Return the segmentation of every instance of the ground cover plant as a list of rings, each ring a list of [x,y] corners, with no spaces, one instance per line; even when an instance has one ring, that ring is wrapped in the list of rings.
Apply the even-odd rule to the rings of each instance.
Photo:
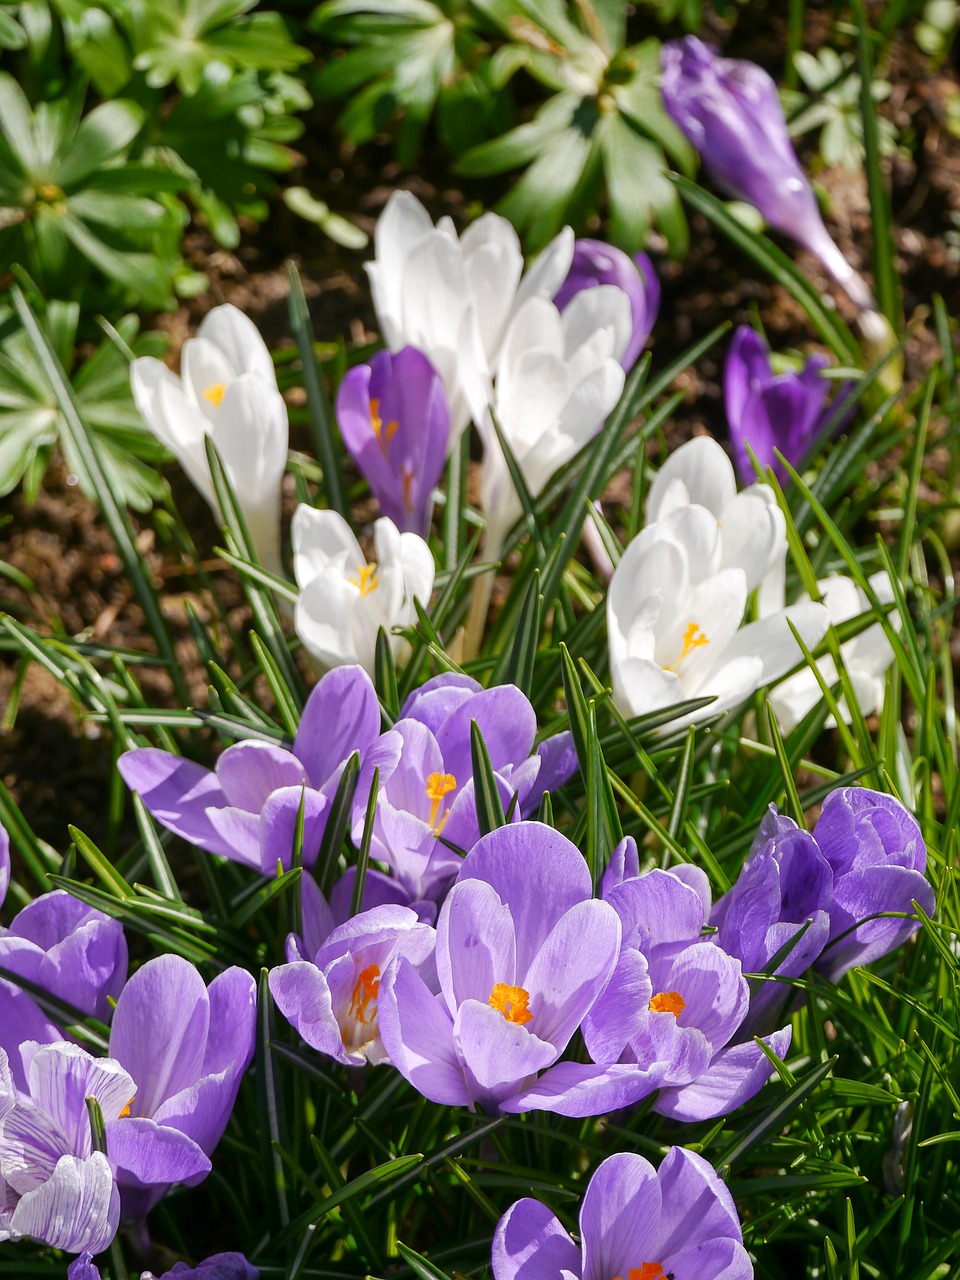
[[[748,1280],[950,1277],[958,1269],[958,766],[955,685],[958,256],[936,216],[960,93],[950,63],[956,4],[729,4],[503,3],[61,4],[1,9],[5,298],[0,316],[4,746],[0,786],[0,1275],[96,1280],[415,1277],[419,1280]],[[926,196],[904,198],[897,174],[912,163]],[[856,239],[845,230],[845,190],[860,201]],[[940,112],[924,133],[918,83]]]

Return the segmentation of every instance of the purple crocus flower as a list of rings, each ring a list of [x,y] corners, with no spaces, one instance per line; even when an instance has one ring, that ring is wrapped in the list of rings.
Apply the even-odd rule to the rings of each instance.
[[[760,67],[749,61],[722,58],[697,38],[690,36],[664,44],[661,51],[662,89],[666,110],[701,154],[703,161],[717,183],[733,196],[753,203],[769,224],[794,238],[817,258],[861,310],[873,309],[873,300],[866,285],[842,255],[825,228],[814,193],[792,147],[774,80]]]
[[[211,1280],[259,1280],[260,1271],[248,1262],[242,1254],[231,1252],[214,1255],[193,1267],[184,1262],[177,1262],[172,1269],[157,1277],[151,1272],[143,1272],[139,1280]],[[93,1262],[91,1253],[85,1252],[68,1267],[67,1280],[101,1280],[100,1271]]]
[[[649,1070],[659,1064],[659,1092],[653,1109],[680,1121],[698,1121],[726,1114],[752,1097],[768,1079],[773,1068],[757,1043],[732,1044],[749,1011],[749,988],[738,961],[710,940],[700,939],[705,919],[703,886],[689,884],[672,872],[655,870],[612,886],[604,896],[622,921],[623,943],[616,969],[609,983],[583,1022],[584,1041],[592,1059],[599,1064],[635,1062]],[[791,1032],[788,1026],[766,1040],[781,1058],[790,1046]]]
[[[209,1158],[229,1120],[242,1077],[252,1057],[255,1043],[256,987],[251,975],[233,966],[216,977],[207,989],[197,969],[180,956],[165,955],[145,963],[126,985],[117,1003],[110,1036],[110,1054],[128,1070],[136,1085],[128,1117],[107,1133],[109,1157],[117,1168],[125,1219],[141,1219],[162,1197],[171,1182],[184,1181],[193,1186],[209,1173]],[[165,1144],[182,1152],[183,1167],[176,1177],[164,1176],[156,1165],[156,1143],[142,1140],[154,1136],[158,1126],[166,1132]]]
[[[727,953],[737,958],[748,973],[759,973],[767,969],[776,954],[789,945],[790,950],[772,973],[786,980],[804,973],[819,957],[830,934],[830,909],[833,898],[833,872],[813,836],[771,808],[763,820],[747,860],[731,890],[715,904],[709,921],[717,930],[712,939]],[[773,1027],[790,998],[790,988],[774,981],[758,982],[752,991],[749,1012],[733,1038],[739,1043]]]
[[[743,484],[755,483],[756,475],[747,451],[748,444],[762,467],[770,466],[783,484],[788,480],[787,472],[775,454],[778,450],[794,468],[799,467],[820,435],[829,411],[826,404],[830,385],[820,374],[829,362],[820,355],[811,355],[799,373],[791,372],[775,375],[770,364],[769,349],[761,336],[747,325],[737,329],[727,354],[724,371],[724,400],[736,468]]]
[[[254,739],[228,746],[218,759],[215,772],[160,749],[144,748],[127,751],[117,764],[123,778],[157,820],[198,847],[273,876],[278,862],[288,869],[291,865],[299,811],[303,804],[303,864],[309,867],[315,861],[343,767],[355,750],[363,757],[380,733],[380,710],[370,677],[358,666],[345,666],[328,672],[313,690],[305,706],[291,750]],[[367,795],[372,764],[360,776],[359,794]]]
[[[575,1116],[600,1114],[637,1100],[660,1082],[656,1074],[635,1065],[600,1067],[569,1062],[554,1066],[615,968],[620,938],[619,924],[612,908],[593,899],[590,876],[582,855],[566,838],[543,824],[526,822],[497,829],[481,839],[464,861],[459,878],[443,904],[438,918],[436,964],[441,994],[436,995],[409,961],[399,956],[390,966],[380,986],[379,1021],[383,1043],[394,1065],[424,1096],[440,1104],[479,1106],[490,1113],[545,1109]]]
[[[620,360],[623,370],[629,371],[635,363],[656,321],[660,303],[660,284],[652,263],[646,254],[638,253],[631,258],[623,251],[602,241],[585,238],[576,240],[570,271],[553,300],[556,307],[562,312],[575,295],[586,289],[602,286],[613,286],[625,293],[630,303],[632,322],[632,336]]]
[[[621,1152],[602,1161],[590,1181],[580,1209],[580,1244],[576,1244],[553,1213],[537,1200],[526,1198],[515,1203],[499,1222],[493,1241],[492,1263],[495,1280],[555,1280],[561,1276],[576,1280],[718,1280],[751,1280],[755,1272],[743,1245],[739,1219],[729,1191],[705,1158],[679,1147],[671,1147],[657,1171],[642,1155]]]
[[[837,788],[827,796],[812,835],[833,872],[833,899],[830,909],[830,937],[816,968],[834,982],[852,966],[871,963],[904,943],[920,927],[916,919],[876,918],[882,912],[912,913],[914,900],[929,917],[935,909],[935,893],[925,877],[926,849],[919,826],[910,812],[895,798],[864,788]]]
[[[401,531],[427,536],[432,508],[432,493],[441,476],[445,463],[450,428],[448,407],[442,379],[426,355],[416,347],[406,346],[396,353],[381,351],[368,363],[356,366],[346,373],[338,393],[336,411],[344,443],[376,495],[382,511]]]
[[[331,931],[310,961],[298,959],[270,971],[269,986],[278,1008],[308,1044],[345,1065],[363,1065],[365,1061],[377,1064],[386,1058],[378,1023],[378,996],[383,973],[395,956],[405,956],[414,968],[430,977],[436,934],[432,927],[419,921],[416,913],[408,907],[390,904],[367,909]]]
[[[78,1046],[63,1042],[44,1046],[27,1040],[20,1050],[27,1081],[26,1090],[16,1090],[5,1051],[0,1050],[0,1242],[27,1237],[69,1252],[100,1252],[112,1242],[119,1223],[120,1201],[111,1161],[102,1152],[94,1151],[86,1098],[95,1098],[108,1127],[117,1122],[136,1087],[120,1064],[110,1059],[96,1059]]]
[[[527,697],[513,684],[484,689],[471,677],[449,672],[430,680],[408,698],[394,727],[381,739],[381,785],[373,836],[373,855],[389,865],[413,901],[440,898],[458,872],[462,859],[448,844],[468,853],[480,837],[476,810],[471,747],[471,722],[476,721],[490,757],[506,813],[513,804],[512,821],[535,812],[545,791],[568,780],[578,765],[570,733],[563,733],[544,741],[532,755],[537,719]],[[365,795],[359,787],[354,815],[354,837],[359,839],[364,817]]]

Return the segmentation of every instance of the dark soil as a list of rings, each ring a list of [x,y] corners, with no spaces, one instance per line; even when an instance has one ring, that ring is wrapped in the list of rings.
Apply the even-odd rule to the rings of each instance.
[[[956,70],[947,64],[934,73],[908,36],[900,35],[884,73],[894,90],[883,108],[912,144],[910,154],[895,157],[889,166],[906,326],[906,380],[915,387],[939,353],[928,319],[931,295],[939,291],[951,316],[960,313],[960,244],[949,237],[960,219],[960,140],[948,127],[948,102],[960,92]],[[0,501],[0,558],[29,576],[34,588],[27,592],[0,576],[0,602],[8,613],[45,633],[80,635],[148,653],[155,650],[108,533],[96,509],[67,482],[62,466],[53,466],[35,507],[16,494]],[[273,347],[288,345],[286,257],[299,263],[318,341],[361,346],[378,338],[362,263],[370,253],[343,251],[277,201],[268,224],[250,230],[236,254],[214,248],[201,228],[191,233],[187,254],[210,274],[210,292],[156,321],[170,336],[172,357],[209,307],[230,300],[251,315]],[[61,850],[67,845],[66,823],[74,822],[97,840],[104,837],[106,783],[115,752],[107,734],[80,719],[69,695],[34,664],[24,680],[14,726],[0,745],[0,777],[39,836]],[[663,367],[718,322],[746,323],[759,316],[775,350],[815,348],[803,312],[781,288],[757,276],[753,263],[716,237],[705,220],[692,218],[691,253],[683,265],[657,258],[663,282],[663,306],[652,340],[655,367]],[[336,211],[350,216],[372,236],[376,218],[394,188],[407,187],[425,201],[434,216],[449,212],[460,224],[477,206],[494,204],[504,184],[468,184],[452,178],[442,155],[424,156],[421,171],[440,175],[438,185],[399,171],[385,142],[357,151],[336,145],[331,115],[315,114],[302,147],[309,157],[301,179]],[[133,519],[179,650],[193,676],[190,695],[203,706],[207,695],[183,608],[188,599],[201,613],[210,606],[183,580],[179,565],[163,554],[150,517]],[[816,175],[830,196],[829,226],[850,262],[870,278],[870,219],[865,180],[836,169]],[[686,396],[667,434],[672,445],[703,429],[724,438],[721,390],[722,350],[713,350],[677,380]],[[721,23],[711,22],[709,36],[734,56],[751,57],[779,75],[786,41],[780,4],[753,5],[732,35]],[[166,469],[179,506],[188,511],[198,545],[206,556],[219,539],[213,520],[174,465]],[[215,573],[216,586],[237,625],[245,618],[241,591],[231,573]],[[815,50],[832,26],[832,4],[810,13],[806,47]],[[173,702],[169,684],[153,668],[136,671],[158,706]],[[9,652],[0,654],[0,707],[6,706],[19,667]],[[836,296],[817,265],[801,252],[797,260],[827,295]],[[608,497],[623,501],[625,483],[617,483]],[[307,438],[294,431],[293,447],[308,449]],[[937,458],[934,453],[931,496],[936,497]],[[296,389],[289,394],[293,409],[303,404]]]

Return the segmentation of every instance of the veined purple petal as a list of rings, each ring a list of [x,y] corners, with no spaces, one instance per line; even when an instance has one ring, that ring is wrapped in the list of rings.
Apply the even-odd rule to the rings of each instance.
[[[313,689],[304,707],[293,746],[293,753],[302,761],[315,788],[321,788],[356,750],[363,754],[379,736],[381,721],[380,710],[373,684],[368,674],[360,666],[342,666],[327,672]]]
[[[437,736],[446,721],[460,705],[473,695],[482,691],[482,686],[471,677],[455,672],[446,672],[430,679],[408,696],[401,710],[400,718],[417,720]]]
[[[235,855],[231,846],[223,841],[209,821],[208,811],[225,807],[227,803],[215,774],[192,762],[155,748],[139,748],[124,753],[118,760],[117,767],[127,786],[138,793],[149,812],[166,827],[202,849],[233,859]]]
[[[495,1233],[492,1249],[492,1264],[495,1280],[556,1280],[566,1272],[579,1279],[581,1266],[580,1251],[554,1214],[538,1201],[527,1198],[515,1203],[501,1219]]]
[[[663,1077],[663,1064],[643,1067],[632,1064],[603,1066],[562,1061],[546,1070],[533,1085],[502,1102],[499,1109],[510,1114],[521,1114],[527,1111],[549,1111],[576,1118],[608,1114],[635,1104],[659,1088]]]
[[[20,1051],[21,1045],[26,1042],[50,1043],[62,1041],[64,1036],[55,1025],[51,1023],[30,995],[10,982],[0,979],[0,1052],[6,1056],[9,1070],[16,1087],[24,1092],[28,1091],[26,1071],[22,1062]]]
[[[93,1263],[92,1254],[86,1250],[69,1265],[67,1273],[67,1280],[101,1280],[101,1274],[98,1267]]]
[[[116,1235],[120,1211],[118,1190],[108,1160],[101,1152],[95,1152],[85,1160],[66,1154],[59,1161],[50,1179],[20,1199],[8,1224],[16,1234],[27,1236],[75,1254],[85,1250],[95,1254],[104,1250]]]
[[[708,1069],[691,1083],[680,1087],[662,1089],[653,1105],[654,1111],[680,1121],[693,1122],[714,1118],[734,1110],[755,1095],[771,1076],[773,1069],[768,1059],[754,1042],[725,1048],[716,1055]],[[789,1048],[792,1032],[790,1027],[786,1027],[763,1039],[782,1059]]]
[[[344,1049],[341,1030],[334,1011],[332,997],[327,979],[323,972],[313,963],[302,961],[283,965],[271,970],[269,977],[270,992],[279,1010],[306,1043],[315,1049],[347,1065],[353,1061]]]
[[[160,1125],[150,1118],[129,1116],[106,1125],[107,1152],[121,1182],[141,1187],[163,1187],[204,1176],[211,1170],[210,1160],[193,1140],[178,1129]]]
[[[90,1127],[85,1102],[87,1096],[97,1099],[106,1122],[116,1118],[132,1100],[136,1091],[136,1083],[117,1061],[111,1058],[96,1059],[78,1045],[68,1042],[54,1044],[21,1046],[31,1054],[27,1072],[31,1099],[37,1108],[57,1125],[66,1140],[66,1150],[84,1158],[91,1153]]]
[[[176,1263],[172,1270],[163,1274],[158,1280],[259,1280],[260,1272],[247,1261],[243,1255],[235,1252],[215,1254],[192,1268],[183,1262]],[[145,1273],[140,1280],[154,1280],[153,1276]]]
[[[654,1259],[645,1253],[643,1259],[637,1258],[638,1243],[644,1248],[656,1238],[662,1211],[662,1191],[656,1172],[647,1160],[638,1155],[624,1152],[614,1155],[603,1161],[590,1181],[581,1206],[580,1225],[583,1253],[583,1280],[609,1280],[616,1276],[623,1276],[640,1261]]]
[[[740,1243],[743,1237],[738,1216],[730,1191],[709,1162],[699,1155],[681,1147],[672,1147],[661,1164],[658,1173],[662,1194],[662,1210],[656,1246],[656,1257],[673,1258],[683,1250],[713,1239],[729,1239]]]
[[[425,1097],[442,1105],[468,1105],[471,1101],[454,1045],[453,1022],[441,999],[432,994],[409,961],[400,956],[389,968],[381,981],[378,1004],[378,1015],[381,1037],[391,1061],[400,1073]]]

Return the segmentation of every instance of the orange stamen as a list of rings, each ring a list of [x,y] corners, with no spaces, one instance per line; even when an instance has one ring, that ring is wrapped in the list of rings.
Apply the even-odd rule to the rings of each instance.
[[[351,1017],[364,1024],[369,1024],[375,1015],[375,1009],[380,983],[380,967],[372,963],[360,972],[353,993],[349,1012]]]
[[[533,1014],[528,1010],[529,994],[524,988],[503,983],[496,983],[488,1000],[489,1005],[502,1014],[507,1021],[520,1025],[525,1024],[533,1019]]]
[[[672,1013],[677,1019],[685,1008],[686,1003],[679,993],[674,991],[656,993],[648,1004],[651,1011]]]
[[[429,774],[426,787],[426,794],[432,803],[428,825],[439,835],[449,813],[449,809],[444,813],[438,824],[438,815],[440,806],[444,798],[457,788],[457,781],[454,775],[436,772]]]

